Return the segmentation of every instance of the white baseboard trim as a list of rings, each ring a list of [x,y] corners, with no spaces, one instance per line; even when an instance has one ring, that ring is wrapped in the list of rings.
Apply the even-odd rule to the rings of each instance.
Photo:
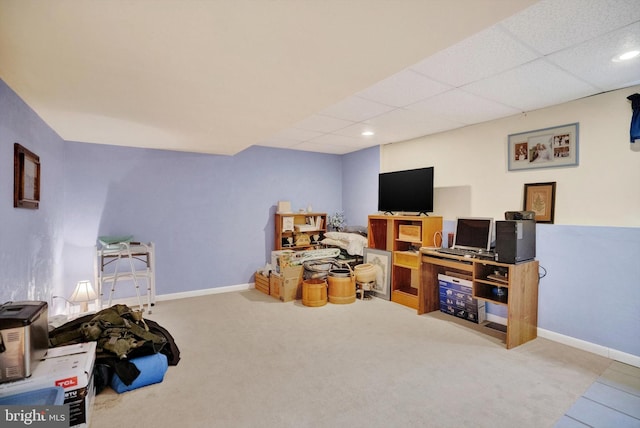
[[[583,350],[633,366],[640,367],[640,357],[614,349],[599,345],[579,339],[564,335],[544,329],[538,328],[538,336],[557,342]]]
[[[617,350],[599,345],[579,339],[564,335],[540,328],[537,328],[537,335],[546,339],[599,355],[608,358],[640,368],[640,357]],[[246,290],[256,287],[254,283],[247,283],[236,285],[199,290],[161,295],[156,295],[156,301],[162,301],[196,297],[207,295]],[[488,313],[485,320],[503,325],[507,325],[507,319],[493,314]],[[136,298],[128,298],[118,302],[119,303],[134,305],[138,304]]]
[[[255,283],[246,283],[237,285],[203,289],[185,292],[157,295],[155,301],[165,301],[204,296],[209,295],[230,292],[247,290],[255,287]],[[133,296],[119,299],[114,299],[111,304],[124,304],[128,306],[137,306],[138,302],[137,297]],[[146,298],[143,298],[143,304],[146,304]]]
[[[560,343],[598,355],[640,368],[640,357],[617,350],[599,345],[589,342],[540,328],[537,328],[537,336]],[[499,324],[507,325],[507,319],[493,314],[487,314],[486,319],[491,322],[495,322]]]
[[[156,298],[157,301],[162,301],[180,299],[186,298],[197,297],[208,295],[230,292],[247,290],[255,287],[255,283],[245,283],[236,285],[204,289],[185,292],[168,294],[162,295],[157,295]]]

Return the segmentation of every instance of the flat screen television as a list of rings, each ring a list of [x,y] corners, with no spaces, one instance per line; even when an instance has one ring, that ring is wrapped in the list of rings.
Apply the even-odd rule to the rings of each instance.
[[[415,169],[398,171],[379,174],[379,183],[378,210],[387,213],[422,213],[426,214],[433,211],[434,179],[434,167],[426,167]]]

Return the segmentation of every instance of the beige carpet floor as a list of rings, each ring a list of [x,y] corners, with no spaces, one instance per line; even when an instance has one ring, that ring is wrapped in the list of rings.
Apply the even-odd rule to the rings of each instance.
[[[300,301],[283,303],[254,289],[245,291],[159,302],[149,316],[171,332],[180,348],[182,359],[177,366],[169,367],[163,382],[121,394],[108,389],[96,396],[91,422],[92,428],[135,427],[547,427],[552,427],[585,391],[611,364],[611,360],[541,338],[507,351],[499,336],[476,331],[471,323],[438,313],[419,316],[409,308],[377,298],[344,305],[329,304],[315,308],[303,306]]]

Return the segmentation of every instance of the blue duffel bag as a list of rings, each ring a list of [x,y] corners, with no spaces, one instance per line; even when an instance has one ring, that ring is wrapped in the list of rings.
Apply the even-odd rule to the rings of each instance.
[[[130,385],[125,385],[116,373],[113,375],[110,386],[117,392],[121,393],[149,385],[162,382],[165,374],[168,368],[168,360],[166,355],[162,353],[156,353],[151,355],[133,358],[130,360],[138,369],[140,373]]]

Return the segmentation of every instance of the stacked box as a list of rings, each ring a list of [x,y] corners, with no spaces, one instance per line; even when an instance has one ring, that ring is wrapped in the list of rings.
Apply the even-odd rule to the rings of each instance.
[[[278,288],[277,296],[281,301],[286,302],[298,299],[301,299],[302,294],[303,266],[290,266],[283,269],[281,273],[277,274],[272,273],[271,278],[273,278],[271,285]]]
[[[279,291],[280,293],[280,285],[282,281],[280,274],[273,272],[272,272],[269,278],[269,293],[272,297],[277,298],[281,297],[280,296]]]
[[[439,283],[440,305],[440,310],[445,313],[476,323],[480,323],[485,321],[486,317],[485,303],[473,298],[472,293],[472,282],[447,275],[439,274],[438,277]]]
[[[95,389],[93,383],[93,370],[96,351],[96,341],[83,343],[48,349],[47,354],[35,369],[30,377],[22,380],[0,384],[0,398],[51,387],[64,387],[64,403],[69,405],[69,427],[88,427],[95,394]]]
[[[255,286],[256,290],[258,290],[268,295],[270,294],[270,286],[269,277],[268,277],[264,275],[260,272],[256,272],[255,277]]]
[[[421,230],[421,226],[415,225],[399,225],[398,239],[405,241],[414,242],[421,242],[422,240]]]
[[[287,266],[280,266],[283,264],[288,266],[291,259],[295,255],[295,251],[291,250],[275,250],[271,252],[271,265],[273,269],[277,272],[281,272],[281,268]]]

